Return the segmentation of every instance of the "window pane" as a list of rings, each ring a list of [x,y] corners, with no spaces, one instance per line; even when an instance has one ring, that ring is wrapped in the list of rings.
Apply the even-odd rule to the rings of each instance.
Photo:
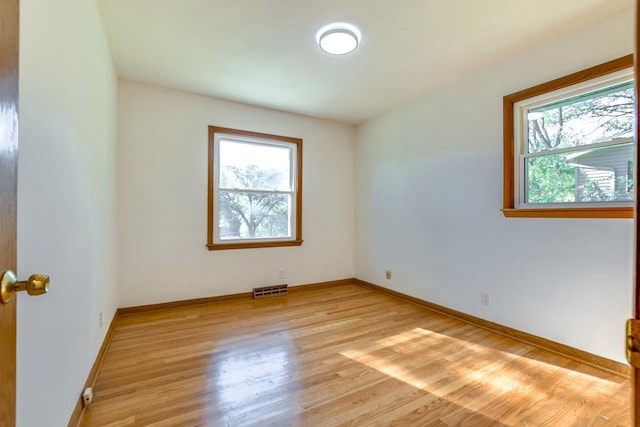
[[[586,145],[618,138],[631,138],[633,134],[634,112],[634,91],[633,82],[628,82],[611,87],[597,90],[582,95],[527,110],[528,134],[528,143],[527,152],[532,153],[548,150]]]
[[[526,189],[526,203],[566,203],[575,201],[575,172],[568,164],[563,155],[550,155],[539,157],[526,159],[526,174],[527,178]]]
[[[290,223],[292,202],[289,194],[256,193],[246,192],[224,191],[220,190],[218,199],[219,215],[219,239],[224,240],[232,239],[285,238],[291,237]]]
[[[567,153],[528,158],[525,162],[527,180],[526,187],[526,203],[555,203],[629,201],[633,200],[633,170],[634,148],[633,142],[600,148],[583,150]]]
[[[276,191],[291,191],[290,159],[292,154],[292,148],[287,146],[262,144],[257,144],[227,140],[221,140],[219,148],[220,182],[219,187],[229,189],[246,189]]]

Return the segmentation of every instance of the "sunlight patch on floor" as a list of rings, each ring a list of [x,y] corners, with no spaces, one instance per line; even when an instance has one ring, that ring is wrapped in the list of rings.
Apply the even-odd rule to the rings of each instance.
[[[586,385],[593,381],[593,377],[540,361],[521,357],[529,351],[526,347],[510,352],[459,339],[420,328],[414,329],[379,340],[363,349],[351,349],[341,352],[343,356],[374,369],[386,375],[441,398],[451,400],[453,392],[460,396],[463,403],[455,399],[455,403],[470,411],[481,413],[488,403],[508,394],[536,390],[536,400],[546,398],[549,394],[527,380],[528,367],[546,370],[565,371],[576,381],[578,388]],[[432,374],[422,378],[417,370],[408,365],[410,358],[434,357],[423,350],[432,347],[445,348],[452,343],[456,343],[455,349],[463,349],[450,355],[442,354],[431,363],[447,374],[443,377],[454,378],[445,383],[435,380]],[[482,387],[483,391],[475,398],[466,397],[477,387]],[[515,362],[525,366],[517,369],[509,367]],[[409,344],[414,351],[407,351]],[[470,392],[461,392],[466,387]]]

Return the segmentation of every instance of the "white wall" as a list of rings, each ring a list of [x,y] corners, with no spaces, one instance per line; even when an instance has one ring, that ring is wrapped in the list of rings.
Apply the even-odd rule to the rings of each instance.
[[[116,112],[117,80],[95,2],[83,0],[21,0],[20,103],[20,143],[18,189],[18,275],[23,278],[36,271],[51,275],[50,294],[36,298],[20,295],[18,302],[18,404],[17,425],[22,427],[62,426],[67,424],[116,308],[115,182]],[[99,328],[98,315],[102,311],[105,325]]]
[[[631,53],[633,49],[633,17],[630,8],[585,29],[515,57],[456,83],[413,104],[370,121],[359,128],[356,161],[356,277],[467,313],[620,361],[624,361],[623,326],[631,313],[633,224],[631,220],[505,218],[502,213],[502,96]],[[481,292],[490,292],[491,308],[480,305]],[[393,270],[391,282],[383,278],[385,269]]]
[[[287,284],[295,285],[350,278],[354,275],[354,181],[355,129],[351,126],[131,82],[121,81],[119,85],[118,108],[118,210],[120,307],[245,292],[256,286],[280,283],[278,271],[285,267]],[[205,247],[207,228],[207,175],[208,125],[212,125],[303,138],[303,246],[295,247],[210,251]]]

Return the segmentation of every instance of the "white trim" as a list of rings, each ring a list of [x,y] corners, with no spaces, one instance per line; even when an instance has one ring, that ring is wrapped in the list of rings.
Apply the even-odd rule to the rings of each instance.
[[[285,147],[298,146],[294,143],[275,139],[254,137],[235,134],[216,133],[214,139],[214,144],[218,145],[221,140],[226,140],[239,143],[259,145],[263,146],[265,145],[269,145]]]
[[[294,241],[296,238],[276,238],[269,237],[265,238],[256,238],[250,239],[236,238],[222,239],[214,240],[215,244],[236,243],[252,243],[275,242],[285,242]]]
[[[235,188],[219,187],[215,190],[221,191],[232,192],[244,193],[267,194],[279,194],[292,195],[296,192],[292,191],[269,190],[259,190],[249,189]]]
[[[538,152],[521,154],[521,158],[527,159],[528,158],[542,157],[552,155],[574,152],[586,151],[599,148],[621,145],[624,145],[635,142],[633,138],[618,138],[596,143],[576,146],[550,150],[545,150]]]
[[[534,209],[556,208],[560,209],[565,208],[611,208],[634,207],[634,201],[610,201],[606,202],[594,201],[592,202],[576,202],[554,203],[529,203],[518,207],[518,209],[526,210],[527,209]]]

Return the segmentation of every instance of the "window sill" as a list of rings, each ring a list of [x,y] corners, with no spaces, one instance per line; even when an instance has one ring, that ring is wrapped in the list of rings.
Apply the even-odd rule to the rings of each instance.
[[[291,241],[282,241],[260,242],[238,243],[230,243],[208,244],[206,245],[209,250],[223,250],[242,249],[257,248],[278,247],[297,246],[301,246],[304,240],[293,240]]]
[[[547,218],[611,218],[630,219],[634,218],[634,207],[598,207],[596,208],[529,208],[523,209],[507,208],[503,208],[502,211],[505,217]]]

